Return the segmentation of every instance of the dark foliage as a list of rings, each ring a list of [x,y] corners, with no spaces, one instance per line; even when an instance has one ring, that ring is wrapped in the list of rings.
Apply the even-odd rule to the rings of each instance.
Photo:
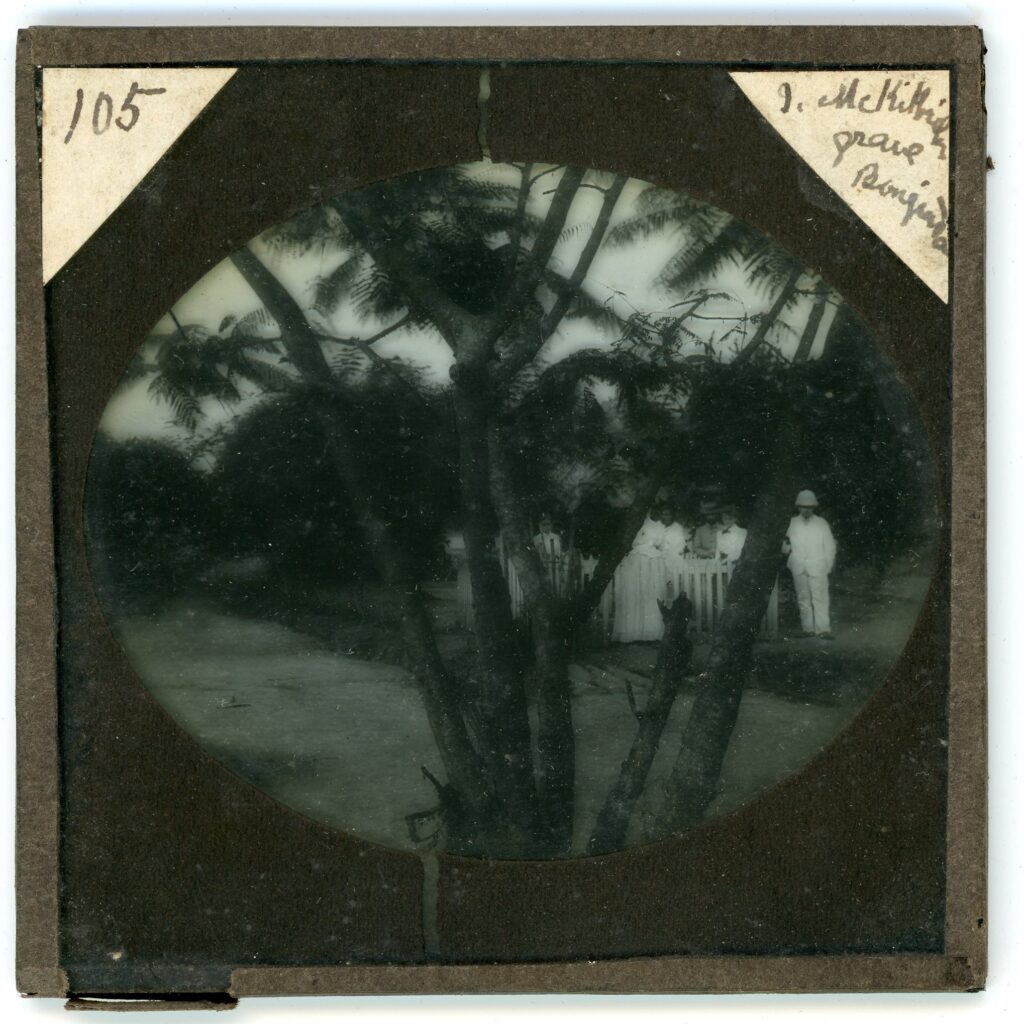
[[[266,556],[281,580],[328,583],[374,578],[375,570],[351,500],[338,474],[323,427],[301,389],[272,397],[241,419],[224,440],[224,452],[209,485],[218,516],[208,522],[211,545],[226,557]],[[346,389],[351,431],[357,442],[356,454],[376,512],[395,529],[423,577],[429,578],[441,571],[443,527],[457,506],[452,434],[444,428],[444,397],[434,396],[432,404],[420,405],[397,393],[398,384],[385,375],[370,373],[362,386]]]
[[[208,550],[209,494],[207,479],[192,466],[185,452],[169,444],[148,440],[115,441],[99,433],[94,443],[85,506],[85,523],[90,546],[94,585],[104,606],[146,610],[181,593],[205,564]]]

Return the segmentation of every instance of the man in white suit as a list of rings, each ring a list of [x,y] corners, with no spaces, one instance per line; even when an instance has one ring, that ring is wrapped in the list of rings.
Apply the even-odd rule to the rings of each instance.
[[[788,555],[788,567],[792,573],[803,633],[807,636],[816,636],[826,639],[832,638],[829,610],[829,577],[835,561],[836,545],[828,523],[816,514],[818,503],[813,491],[801,490],[796,499],[797,515],[792,517],[783,546],[783,553]]]

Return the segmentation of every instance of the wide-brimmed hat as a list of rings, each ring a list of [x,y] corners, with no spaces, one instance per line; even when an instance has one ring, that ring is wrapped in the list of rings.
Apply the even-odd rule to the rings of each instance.
[[[716,513],[720,510],[716,501],[702,501],[700,504],[700,513],[704,515]]]
[[[818,507],[818,502],[814,493],[809,490],[801,490],[796,497],[795,504],[798,507]]]

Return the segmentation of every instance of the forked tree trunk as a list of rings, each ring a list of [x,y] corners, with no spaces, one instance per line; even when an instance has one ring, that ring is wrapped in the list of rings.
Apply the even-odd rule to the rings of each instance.
[[[467,562],[471,581],[479,663],[469,715],[490,780],[508,815],[521,828],[523,853],[551,841],[552,829],[571,835],[574,762],[568,684],[568,651],[559,634],[569,631],[533,608],[541,641],[536,651],[541,680],[538,748],[545,813],[541,813],[535,781],[523,670],[519,662],[508,592],[495,544],[493,497],[489,491],[488,431],[498,407],[494,390],[534,357],[565,315],[595,256],[627,179],[620,174],[605,191],[600,213],[574,269],[543,319],[536,338],[502,363],[494,362],[495,343],[515,331],[544,275],[587,171],[569,166],[563,171],[530,251],[520,264],[513,260],[511,277],[492,314],[470,315],[442,292],[402,245],[355,201],[335,200],[333,204],[356,237],[389,274],[404,285],[412,302],[432,319],[456,354],[455,401]],[[529,164],[524,171],[517,209],[524,212],[532,183]],[[512,235],[518,250],[521,233]]]
[[[493,392],[497,371],[491,366],[497,341],[516,326],[543,276],[586,172],[583,168],[565,168],[527,258],[516,268],[492,314],[470,315],[443,293],[397,240],[375,223],[358,202],[334,201],[347,225],[376,260],[405,286],[411,300],[431,317],[456,354],[455,399],[467,563],[472,588],[478,660],[472,704],[468,711],[489,777],[509,815],[521,827],[523,850],[511,852],[528,853],[544,840],[534,775],[524,676],[518,657],[508,592],[496,550],[495,523],[489,486],[488,429],[496,408]],[[593,234],[567,287],[545,319],[546,333],[552,333],[586,272],[624,184],[624,177],[610,188]],[[529,171],[525,171],[518,208],[524,210],[530,189]],[[519,356],[531,359],[546,337]]]

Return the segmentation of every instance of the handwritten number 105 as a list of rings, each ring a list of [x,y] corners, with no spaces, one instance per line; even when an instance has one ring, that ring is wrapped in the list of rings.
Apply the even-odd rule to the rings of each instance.
[[[141,115],[140,108],[132,101],[139,96],[156,95],[166,93],[166,88],[141,88],[137,82],[132,82],[120,109],[121,113],[114,119],[114,101],[108,93],[101,91],[97,94],[92,111],[92,128],[95,135],[103,135],[110,127],[112,122],[125,132],[130,131],[138,121]],[[80,88],[76,90],[76,102],[69,129],[64,139],[65,144],[69,143],[75,131],[82,113],[85,100],[84,90]]]

